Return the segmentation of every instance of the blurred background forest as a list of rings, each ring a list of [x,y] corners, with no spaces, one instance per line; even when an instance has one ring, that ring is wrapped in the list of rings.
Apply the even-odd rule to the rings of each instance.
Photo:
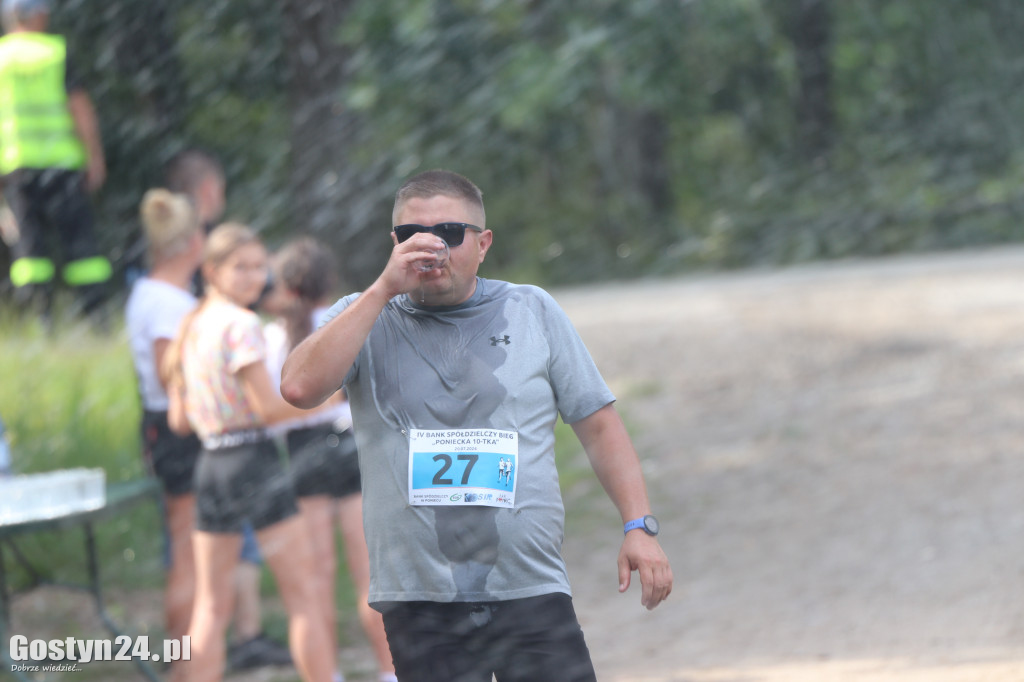
[[[400,180],[417,171],[442,166],[469,175],[485,191],[489,225],[498,235],[483,274],[550,285],[679,273],[683,271],[938,249],[1021,240],[1024,172],[1024,13],[1015,0],[558,0],[57,0],[51,29],[68,37],[70,53],[99,110],[111,177],[96,200],[107,251],[125,272],[142,259],[136,206],[144,190],[161,182],[161,164],[183,146],[201,146],[222,158],[228,175],[229,215],[254,224],[273,247],[299,232],[315,234],[336,248],[349,287],[365,287],[388,254],[391,199]]]

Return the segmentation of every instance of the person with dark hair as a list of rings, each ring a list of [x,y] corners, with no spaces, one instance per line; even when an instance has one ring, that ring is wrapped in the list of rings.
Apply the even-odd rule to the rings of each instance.
[[[36,308],[48,318],[51,311],[54,283],[59,271],[60,278],[75,291],[81,313],[89,315],[102,304],[104,284],[112,277],[112,265],[99,251],[88,193],[97,191],[106,179],[106,166],[94,105],[69,64],[65,39],[46,32],[50,11],[48,0],[3,0],[2,17],[6,35],[0,39],[0,171],[6,202],[18,227],[18,240],[13,244],[10,276],[17,300]]]
[[[495,237],[487,226],[481,191],[468,179],[450,171],[434,170],[410,177],[397,192],[393,211],[391,256],[382,273],[365,292],[347,296],[332,306],[325,324],[292,351],[283,368],[281,393],[292,405],[309,408],[320,404],[343,386],[351,403],[364,495],[364,522],[371,563],[370,602],[382,615],[398,678],[404,682],[487,682],[493,673],[501,681],[591,682],[597,678],[574,608],[561,546],[564,532],[564,512],[554,454],[554,427],[559,416],[575,430],[599,479],[622,516],[624,538],[618,559],[619,592],[628,589],[633,570],[639,572],[642,604],[651,610],[671,594],[673,578],[667,557],[657,541],[658,524],[651,510],[637,453],[613,404],[615,400],[570,321],[548,293],[537,287],[485,279],[476,275]]]
[[[336,526],[343,539],[347,566],[356,593],[358,614],[377,661],[379,682],[395,682],[394,670],[380,614],[368,605],[369,562],[363,528],[361,483],[354,435],[351,428],[351,410],[340,391],[330,402],[330,408],[304,418],[277,424],[271,430],[284,436],[289,458],[289,471],[298,500],[300,514],[307,525],[314,551],[314,581],[320,593],[320,601],[326,606],[324,627],[329,634],[333,652],[337,647],[337,627],[335,589],[337,562],[335,539]],[[329,248],[311,238],[300,238],[287,243],[273,257],[271,266],[273,286],[260,307],[276,317],[264,329],[270,374],[278,390],[281,369],[287,354],[324,319],[335,288],[337,265]],[[339,671],[334,680],[345,680]]]
[[[191,200],[201,223],[208,234],[224,213],[226,183],[223,167],[219,160],[211,154],[196,148],[187,148],[174,155],[165,165],[165,178],[168,188],[173,192],[185,195]]]

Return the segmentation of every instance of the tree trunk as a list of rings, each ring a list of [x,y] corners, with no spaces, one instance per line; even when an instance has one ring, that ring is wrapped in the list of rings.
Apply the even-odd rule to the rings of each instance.
[[[357,120],[345,110],[341,97],[346,73],[347,52],[337,39],[339,29],[355,0],[285,0],[282,4],[284,47],[289,69],[289,103],[291,123],[291,164],[290,193],[294,232],[311,234],[336,250],[343,270],[342,279],[348,284],[365,281],[375,274],[379,259],[372,253],[354,248],[358,238],[374,224],[375,213],[379,213],[378,190],[375,194],[369,186],[373,179],[353,165],[348,159],[357,133]]]
[[[638,189],[656,219],[665,219],[672,208],[672,195],[667,158],[669,139],[668,127],[664,117],[660,112],[648,109],[640,112],[636,115],[639,164],[637,176]]]
[[[152,136],[154,140],[173,139],[181,135],[184,125],[185,88],[175,38],[172,33],[166,0],[149,0],[128,5],[122,13],[128,12],[129,18],[114,35],[116,57],[119,70],[131,79],[139,100],[145,104],[146,114],[153,121]]]
[[[831,65],[830,61],[833,41],[831,9],[830,0],[793,0],[784,11],[783,26],[794,47],[799,80],[799,91],[795,109],[799,146],[804,156],[810,159],[819,159],[828,153],[834,139],[835,117],[831,89]]]

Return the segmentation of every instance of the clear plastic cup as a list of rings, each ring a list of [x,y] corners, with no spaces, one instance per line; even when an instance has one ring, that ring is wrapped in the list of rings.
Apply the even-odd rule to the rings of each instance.
[[[435,249],[425,249],[428,251],[434,252],[437,256],[436,260],[427,260],[417,261],[415,265],[416,269],[421,272],[428,272],[438,268],[443,268],[448,261],[450,256],[450,249],[446,243],[442,241],[442,247]]]

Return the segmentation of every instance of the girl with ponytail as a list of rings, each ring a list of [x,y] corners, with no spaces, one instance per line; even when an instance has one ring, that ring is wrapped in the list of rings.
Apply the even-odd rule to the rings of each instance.
[[[335,540],[336,526],[343,540],[347,565],[356,593],[356,602],[361,624],[374,651],[380,682],[396,681],[381,614],[369,607],[369,556],[363,531],[361,481],[350,409],[340,390],[326,410],[302,419],[283,422],[275,426],[275,431],[284,435],[289,455],[289,471],[296,493],[301,516],[306,524],[313,545],[314,569],[311,579],[315,581],[322,603],[326,605],[324,626],[335,651],[337,644],[335,582],[337,559]],[[268,351],[268,368],[279,391],[281,370],[288,353],[320,324],[334,300],[337,267],[328,247],[310,238],[303,238],[288,243],[272,258],[273,288],[261,303],[261,308],[278,317],[264,328]]]
[[[222,679],[225,657],[225,636],[232,608],[232,582],[242,540],[242,525],[247,519],[254,528],[266,563],[271,568],[288,614],[290,651],[302,679],[308,682],[331,682],[335,659],[323,623],[325,617],[312,579],[313,557],[305,523],[297,514],[295,495],[267,426],[286,420],[308,416],[313,412],[292,407],[275,390],[266,366],[266,348],[259,318],[248,308],[259,299],[267,279],[267,252],[257,236],[245,225],[230,222],[214,229],[207,238],[202,263],[205,293],[198,307],[185,320],[166,357],[165,375],[170,388],[169,423],[178,432],[194,431],[203,443],[195,475],[197,518],[193,541],[196,564],[196,593],[190,630],[193,659],[177,670],[179,681],[200,682]]]

